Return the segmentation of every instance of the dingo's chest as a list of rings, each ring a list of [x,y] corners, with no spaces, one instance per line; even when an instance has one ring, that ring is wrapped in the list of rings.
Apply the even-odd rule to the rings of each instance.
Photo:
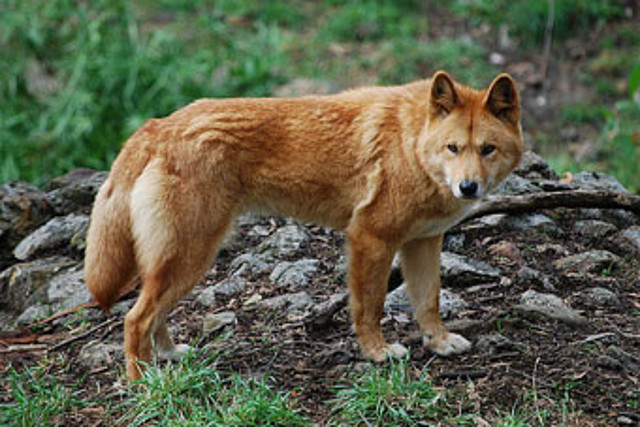
[[[474,207],[475,203],[469,203],[454,213],[444,217],[440,217],[429,219],[422,219],[416,222],[410,233],[410,238],[423,238],[436,236],[442,234],[460,222],[471,210]]]

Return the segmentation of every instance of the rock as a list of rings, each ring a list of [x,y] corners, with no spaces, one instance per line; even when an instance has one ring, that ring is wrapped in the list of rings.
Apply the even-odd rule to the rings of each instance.
[[[621,235],[636,248],[639,253],[640,251],[640,226],[634,225],[622,231]]]
[[[613,292],[605,288],[599,287],[593,287],[585,291],[580,295],[580,299],[586,304],[591,306],[598,307],[609,305],[613,306],[619,304],[619,299],[617,295]]]
[[[122,346],[119,344],[101,342],[97,340],[90,341],[82,347],[78,355],[78,360],[82,366],[88,369],[94,369],[105,366],[109,366],[119,362],[123,359]]]
[[[525,347],[523,344],[514,342],[500,333],[492,333],[490,334],[484,334],[479,336],[476,341],[475,347],[482,353],[494,355],[503,352],[521,351]]]
[[[207,287],[198,294],[196,301],[200,304],[206,307],[212,307],[216,305],[216,301],[215,292],[213,287]]]
[[[14,256],[20,260],[26,260],[40,253],[63,246],[68,246],[73,236],[79,233],[86,232],[89,222],[89,216],[76,214],[72,213],[64,217],[58,217],[54,218],[30,234],[19,243],[14,250]]]
[[[296,288],[308,286],[318,269],[320,262],[315,259],[302,259],[294,262],[283,261],[276,265],[270,276],[271,281],[281,287],[286,287]]]
[[[481,261],[472,259],[465,256],[459,255],[449,252],[442,252],[441,257],[442,280],[447,284],[458,286],[466,286],[478,283],[493,281],[499,279],[501,272],[499,269]]]
[[[0,269],[4,269],[13,259],[12,251],[16,244],[31,232],[48,220],[54,213],[53,207],[49,204],[46,194],[32,185],[22,182],[16,182],[0,185]]]
[[[313,301],[310,295],[304,291],[299,291],[301,292],[287,294],[262,300],[258,303],[260,307],[271,310],[285,310],[289,312],[296,311],[300,311],[312,305]]]
[[[48,302],[46,286],[53,277],[60,272],[73,266],[76,262],[70,258],[62,257],[51,257],[24,263],[15,264],[4,271],[0,275],[0,303],[16,313],[22,312],[31,304],[38,302]]]
[[[294,97],[315,94],[330,94],[339,91],[339,88],[330,82],[322,80],[303,78],[295,78],[288,83],[277,88],[273,91],[273,95],[277,97]]]
[[[215,294],[227,296],[227,297],[239,294],[241,292],[246,288],[247,284],[246,280],[241,277],[230,277],[226,279],[211,287],[212,290]]]
[[[533,193],[542,191],[539,187],[531,183],[531,181],[521,177],[521,176],[515,174],[511,174],[501,183],[492,191],[492,194],[509,195],[521,195]]]
[[[608,222],[597,220],[579,220],[574,224],[574,228],[577,233],[581,235],[593,238],[598,240],[613,234],[617,231],[617,227],[614,225]]]
[[[60,273],[52,278],[48,286],[47,296],[50,304],[56,304],[56,311],[71,308],[84,303],[89,302],[92,298],[84,282],[84,271],[82,265],[78,265]]]
[[[587,323],[587,319],[571,308],[560,298],[556,295],[536,292],[532,290],[528,290],[520,297],[520,303],[514,307],[514,310],[524,314],[534,313],[572,325],[583,325]]]
[[[586,209],[576,209],[577,217],[585,219],[590,219],[606,221],[616,225],[620,229],[629,227],[637,223],[637,218],[633,213],[620,209],[599,209],[593,208],[589,209],[585,208]]]
[[[542,214],[535,213],[531,214],[524,214],[508,216],[500,223],[511,229],[529,232],[553,233],[557,232],[558,228],[553,220],[547,216]]]
[[[526,151],[523,155],[520,163],[514,172],[521,177],[528,179],[542,179],[557,180],[558,176],[555,172],[541,156],[531,151]]]
[[[329,299],[321,303],[310,306],[310,308],[304,316],[304,322],[307,327],[311,329],[319,329],[327,326],[331,321],[333,315],[347,305],[348,301],[348,294],[345,292],[340,292],[330,296]]]
[[[620,260],[618,256],[606,250],[591,250],[589,251],[561,258],[553,262],[553,266],[557,269],[572,273],[582,273],[586,272],[599,274],[604,270],[610,269],[616,265]]]
[[[257,248],[258,253],[269,255],[273,257],[283,258],[290,257],[297,255],[308,246],[311,239],[310,233],[303,227],[296,224],[292,224],[280,228],[276,232],[261,243]]]
[[[66,215],[72,212],[76,212],[81,211],[85,213],[89,212],[97,192],[109,174],[103,171],[96,171],[88,169],[76,169],[60,177],[53,179],[47,188],[47,199],[58,215]]]
[[[257,254],[250,252],[241,255],[232,260],[229,267],[229,273],[231,277],[247,277],[254,278],[268,272],[273,268],[275,261],[272,257],[264,254]]]
[[[467,309],[469,304],[458,295],[446,289],[440,289],[440,315],[444,318],[451,317]],[[387,295],[385,303],[385,312],[400,312],[411,313],[413,312],[406,289],[406,284],[405,283]]]
[[[231,326],[236,324],[236,314],[231,311],[225,311],[218,313],[207,315],[203,320],[203,332],[206,334],[217,331],[227,326]]]
[[[608,369],[617,370],[624,370],[631,373],[637,373],[640,369],[640,358],[633,354],[627,352],[614,344],[607,349],[606,354],[599,356],[596,362],[598,366],[604,367]]]
[[[53,313],[52,307],[50,305],[40,304],[30,306],[21,313],[16,320],[16,324],[19,326],[25,326],[31,324],[37,320],[45,318],[52,315]]]
[[[456,252],[462,250],[466,241],[466,237],[464,233],[456,233],[452,234],[446,233],[443,244],[443,250],[451,252]]]
[[[517,273],[517,279],[527,287],[532,286],[541,287],[547,291],[552,292],[556,291],[556,289],[552,282],[550,277],[539,271],[534,269],[527,266],[523,266]]]
[[[608,175],[594,172],[580,172],[573,175],[572,185],[581,189],[592,190],[601,190],[628,193],[630,192],[613,177]]]

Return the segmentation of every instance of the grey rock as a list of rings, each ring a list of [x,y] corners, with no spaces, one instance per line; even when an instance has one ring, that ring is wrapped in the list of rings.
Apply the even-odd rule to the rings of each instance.
[[[577,209],[577,216],[581,218],[588,219],[600,220],[613,223],[620,229],[632,226],[632,225],[637,224],[637,218],[633,213],[620,209],[598,209],[594,208],[590,209]]]
[[[296,224],[292,224],[280,228],[276,232],[261,243],[257,248],[257,252],[280,258],[284,258],[297,255],[308,246],[311,239],[310,233],[303,227]]]
[[[84,282],[84,273],[82,265],[77,265],[53,277],[50,282],[47,293],[49,303],[55,303],[58,310],[64,310],[90,301],[92,298]]]
[[[630,353],[615,345],[611,346],[607,349],[606,356],[607,356],[614,360],[616,360],[621,368],[629,372],[636,372],[636,373],[640,371],[640,358],[636,355]]]
[[[494,194],[507,195],[521,195],[533,193],[542,191],[539,187],[531,183],[531,181],[521,177],[515,174],[511,174],[491,192]]]
[[[545,290],[551,292],[555,291],[556,289],[552,282],[551,278],[543,273],[527,266],[523,266],[517,273],[518,279],[527,286],[533,285],[537,287],[541,287]]]
[[[466,241],[466,237],[464,233],[456,233],[452,234],[446,233],[443,244],[443,250],[451,252],[456,252],[462,250]]]
[[[218,313],[207,315],[203,320],[203,332],[206,334],[217,331],[225,327],[235,325],[236,321],[236,314],[231,311],[225,311]]]
[[[591,250],[586,252],[564,257],[553,262],[553,266],[557,269],[572,273],[582,273],[586,272],[591,273],[601,273],[603,270],[613,268],[620,260],[618,256],[606,250]]]
[[[580,172],[573,175],[572,184],[580,189],[597,190],[617,191],[618,192],[628,193],[628,190],[618,181],[614,177],[604,174],[592,172]]]
[[[82,211],[88,213],[91,207],[97,192],[108,176],[108,172],[86,169],[76,169],[66,174],[51,181],[48,187],[47,199],[50,205],[53,206],[58,215],[64,215],[74,212]]]
[[[206,307],[212,307],[216,305],[216,301],[215,292],[213,287],[207,287],[198,294],[196,301],[200,304]]]
[[[554,233],[558,230],[557,226],[553,220],[547,216],[542,214],[535,213],[533,214],[525,214],[508,216],[500,223],[514,230],[548,233]]]
[[[525,346],[521,343],[515,342],[499,333],[493,333],[489,334],[484,334],[479,336],[476,341],[475,347],[481,352],[487,354],[497,354],[502,352],[521,351]]]
[[[617,231],[617,227],[611,223],[599,220],[579,220],[574,224],[574,228],[577,233],[581,235],[591,237],[595,239],[601,239],[608,236],[613,234]]]
[[[271,271],[276,261],[271,256],[264,254],[257,254],[250,252],[237,257],[230,263],[229,270],[231,277],[250,277],[252,278],[266,273]]]
[[[312,305],[313,301],[310,295],[306,291],[301,291],[296,293],[292,293],[266,299],[259,302],[258,305],[263,308],[271,310],[285,310],[289,312],[301,311]]]
[[[440,315],[444,318],[451,317],[467,309],[469,305],[462,297],[446,289],[441,289],[440,294]],[[412,309],[406,288],[406,284],[402,284],[402,285],[387,295],[385,303],[385,312],[399,312],[412,313]]]
[[[555,172],[541,156],[531,151],[526,151],[523,155],[520,163],[514,172],[516,174],[524,178],[531,179],[539,179],[541,178],[553,180],[557,180],[558,176]]]
[[[634,225],[622,231],[623,238],[630,242],[640,253],[640,226]]]
[[[132,308],[136,301],[136,298],[131,298],[129,299],[123,300],[116,303],[110,310],[111,315],[123,316]]]
[[[14,250],[14,256],[20,260],[27,260],[35,255],[64,245],[68,245],[73,236],[86,230],[89,223],[89,216],[73,213],[63,217],[58,217],[54,218],[30,234],[19,243]]]
[[[120,362],[123,357],[122,346],[119,344],[101,342],[97,340],[90,341],[82,347],[78,355],[78,362],[84,367],[88,369],[93,369],[105,366],[109,366]]]
[[[236,295],[242,292],[247,287],[247,282],[244,278],[240,277],[230,277],[215,285],[211,288],[214,293],[219,295],[230,296]]]
[[[28,305],[40,302],[48,302],[47,291],[47,285],[54,276],[77,263],[71,259],[64,257],[51,257],[24,263],[15,264],[4,271],[0,275],[0,303],[6,306],[11,310],[17,313],[21,312],[26,309]]]
[[[587,323],[587,319],[571,308],[560,298],[556,295],[536,292],[532,290],[528,290],[520,297],[520,303],[513,308],[519,312],[524,314],[533,313],[537,314],[566,323],[574,325],[583,325]]]
[[[45,193],[38,188],[24,182],[14,182],[0,185],[0,269],[4,269],[13,259],[13,248],[27,235],[48,220],[54,213],[53,207],[49,203]]]
[[[16,324],[20,326],[25,326],[31,324],[37,320],[46,318],[54,313],[53,309],[50,305],[40,304],[36,304],[28,307],[20,314],[16,320]]]
[[[617,295],[613,292],[605,288],[599,287],[594,287],[584,291],[580,297],[586,304],[591,306],[598,307],[609,305],[619,305],[619,299]]]
[[[270,280],[278,285],[278,286],[296,288],[307,286],[309,284],[316,273],[320,264],[318,260],[314,259],[303,259],[293,262],[283,261],[276,265],[270,276]]]
[[[479,283],[492,281],[500,279],[501,270],[481,261],[473,259],[460,255],[449,252],[442,252],[441,257],[441,264],[442,278],[445,283],[458,286],[466,286]]]

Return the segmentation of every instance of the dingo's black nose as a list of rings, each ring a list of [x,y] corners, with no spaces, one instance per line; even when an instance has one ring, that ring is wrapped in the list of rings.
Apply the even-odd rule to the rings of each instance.
[[[459,185],[460,192],[466,197],[472,197],[476,195],[478,189],[478,185],[477,182],[473,181],[463,180]]]

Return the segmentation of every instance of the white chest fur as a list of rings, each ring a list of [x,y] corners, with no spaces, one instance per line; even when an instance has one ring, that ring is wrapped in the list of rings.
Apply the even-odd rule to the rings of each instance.
[[[420,238],[436,236],[442,234],[461,221],[472,209],[476,203],[470,203],[466,204],[458,210],[447,216],[430,219],[420,220],[415,224],[411,233],[410,232],[411,238]]]

